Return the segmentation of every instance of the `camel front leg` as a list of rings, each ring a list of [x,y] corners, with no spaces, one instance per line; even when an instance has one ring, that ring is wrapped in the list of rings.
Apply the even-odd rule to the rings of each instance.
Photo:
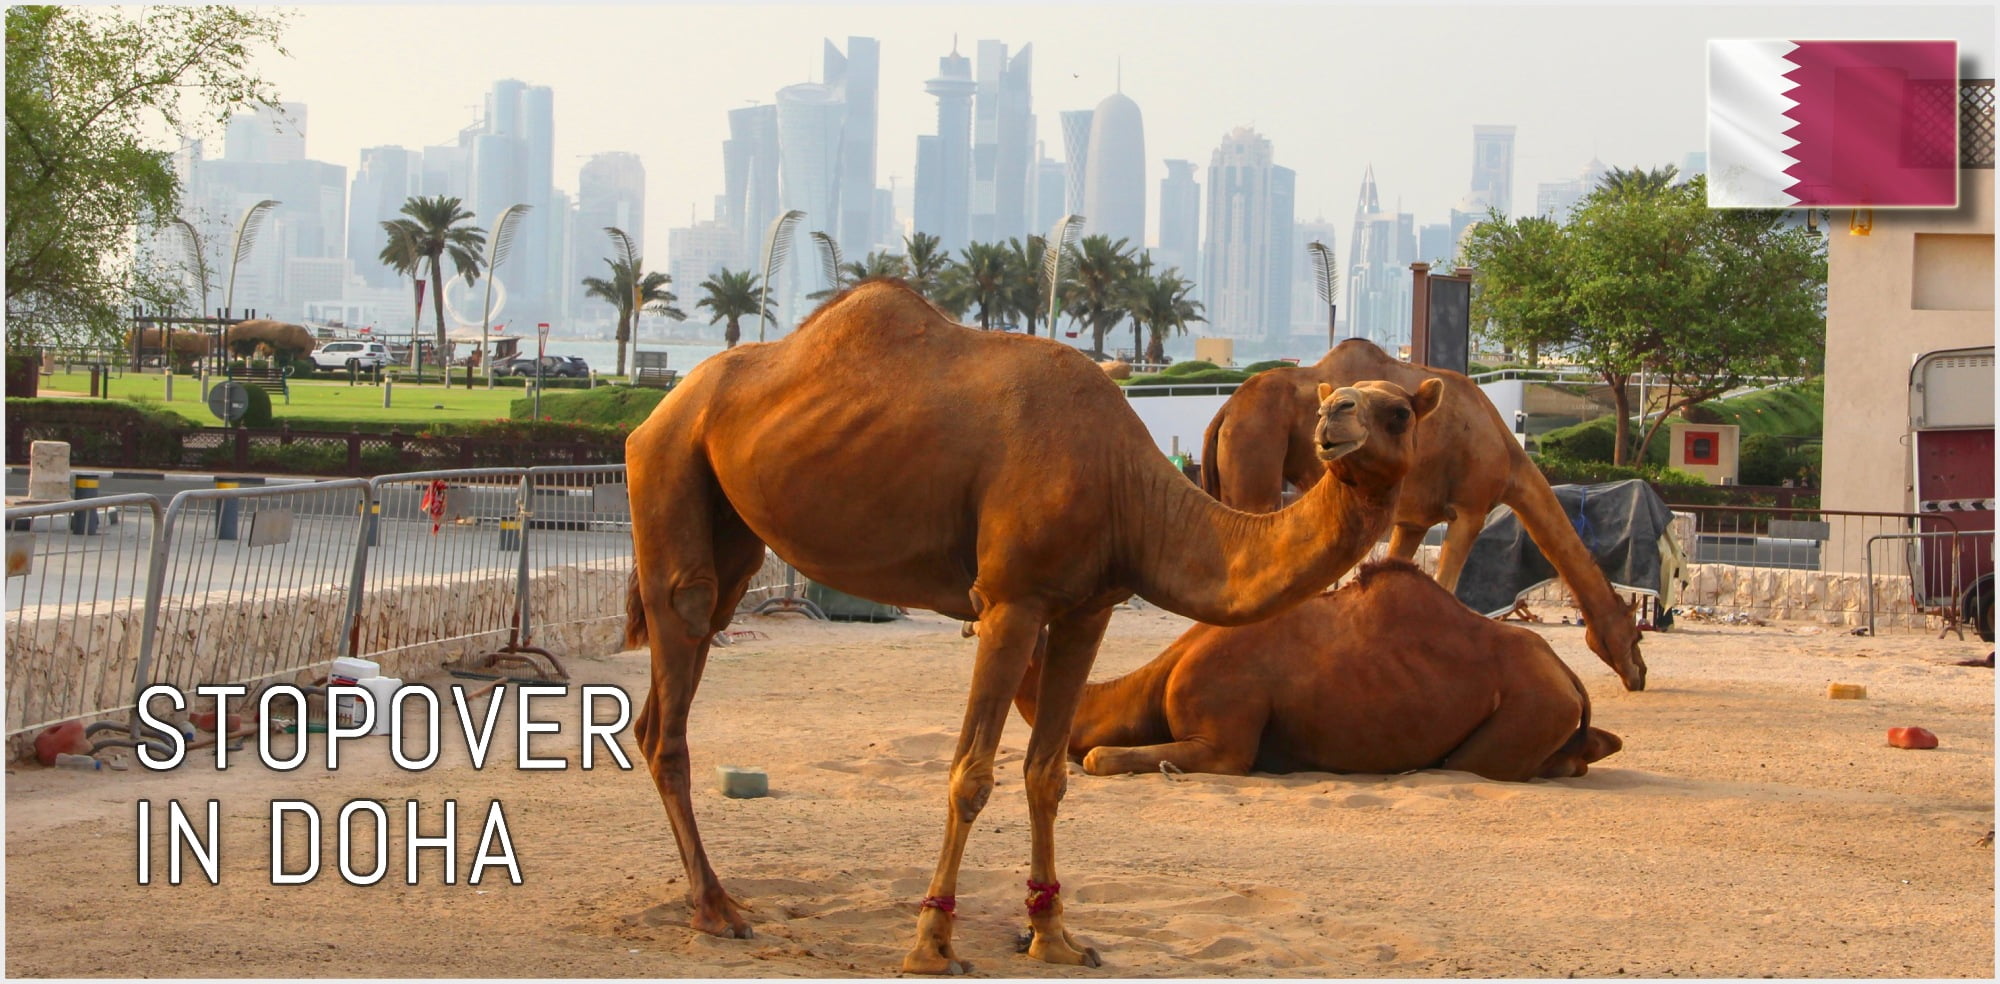
[[[1068,737],[1081,694],[1111,613],[1108,609],[1052,624],[1037,697],[1037,711],[1024,766],[1031,825],[1031,858],[1027,903],[1032,935],[1027,955],[1045,962],[1096,967],[1102,963],[1097,951],[1075,938],[1062,924],[1063,907],[1055,864],[1054,825],[1060,802],[1066,791]]]
[[[1413,562],[1427,531],[1427,527],[1399,524],[1392,528],[1386,556],[1397,559]]]
[[[1144,746],[1099,746],[1084,755],[1083,768],[1088,774],[1102,776],[1159,771],[1164,762],[1181,771],[1227,775],[1247,775],[1253,766],[1256,751],[1255,736],[1247,747],[1220,748],[1205,739],[1194,739]]]
[[[973,680],[951,774],[946,835],[939,862],[919,913],[916,942],[901,966],[905,973],[956,974],[969,972],[972,964],[957,957],[951,944],[957,875],[968,835],[994,788],[994,761],[1001,732],[1042,627],[1042,613],[1029,607],[1003,603],[987,607],[981,614]]]
[[[1484,515],[1473,515],[1462,509],[1458,515],[1450,520],[1438,558],[1436,581],[1448,591],[1455,591],[1456,583],[1460,576],[1474,544],[1483,528]]]

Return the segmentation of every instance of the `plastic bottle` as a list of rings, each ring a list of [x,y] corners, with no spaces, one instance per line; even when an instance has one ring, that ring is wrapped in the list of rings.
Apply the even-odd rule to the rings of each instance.
[[[60,768],[88,771],[95,771],[104,769],[104,763],[92,756],[66,753],[56,755],[54,766]]]

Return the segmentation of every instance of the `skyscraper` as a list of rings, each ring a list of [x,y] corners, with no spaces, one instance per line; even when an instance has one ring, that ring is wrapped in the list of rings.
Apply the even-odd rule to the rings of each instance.
[[[354,271],[372,287],[393,287],[401,279],[393,270],[378,261],[386,239],[380,223],[400,217],[400,210],[408,200],[419,192],[421,157],[415,152],[397,145],[363,148],[350,188],[346,250]]]
[[[1083,214],[1085,177],[1087,169],[1093,117],[1093,110],[1073,110],[1060,113],[1065,150],[1068,185],[1066,207],[1069,213]]]
[[[1106,97],[1093,111],[1085,176],[1083,208],[1086,235],[1106,235],[1114,242],[1123,238],[1134,248],[1144,247],[1146,206],[1145,157],[1143,121],[1138,105],[1120,91]]]
[[[920,136],[916,186],[916,230],[938,236],[945,251],[955,253],[969,241],[972,104],[977,85],[972,75],[971,60],[957,53],[955,46],[950,54],[939,59],[939,75],[925,83],[925,90],[938,100],[937,134],[927,142]]]
[[[577,195],[570,244],[570,275],[562,281],[570,297],[571,315],[593,321],[608,321],[612,314],[610,308],[586,303],[581,279],[586,276],[609,277],[606,259],[618,256],[604,229],[613,226],[630,236],[643,257],[648,242],[645,226],[645,170],[638,155],[625,152],[606,152],[593,155],[579,170]],[[648,266],[658,268],[657,259]]]
[[[1294,172],[1273,162],[1271,142],[1247,127],[1239,127],[1228,133],[1212,155],[1208,178],[1209,200],[1203,283],[1205,311],[1213,335],[1260,341],[1281,341],[1290,331]]]
[[[1383,348],[1393,357],[1409,339],[1411,290],[1409,264],[1413,261],[1416,244],[1413,219],[1408,213],[1382,211],[1371,164],[1365,173],[1358,199],[1349,249],[1348,277],[1342,293],[1344,312],[1342,337],[1367,338]]]
[[[806,215],[793,235],[798,250],[771,291],[783,324],[796,324],[810,310],[804,296],[818,288],[821,277],[818,264],[797,258],[810,244],[806,239],[808,231],[823,231],[836,236],[840,217],[840,172],[844,107],[831,87],[814,83],[801,83],[781,88],[776,95],[779,150],[779,210],[802,210]],[[764,230],[759,229],[756,240],[760,251]]]
[[[1487,205],[1507,216],[1512,216],[1512,179],[1514,166],[1513,153],[1516,126],[1512,125],[1474,125],[1474,160],[1471,185],[1472,193],[1483,197]]]
[[[831,232],[847,251],[860,253],[876,242],[875,187],[879,74],[879,42],[873,38],[850,36],[847,40],[848,51],[843,55],[830,39],[824,41],[825,83],[843,107],[838,168],[838,226],[830,215],[819,227]]]
[[[1159,249],[1155,252],[1156,262],[1163,267],[1178,267],[1189,279],[1195,279],[1198,272],[1199,246],[1200,188],[1194,177],[1196,166],[1193,162],[1179,159],[1165,160],[1167,175],[1160,183],[1160,220]]]
[[[1045,235],[1068,211],[1068,169],[1063,162],[1051,160],[1038,152],[1031,193],[1033,203],[1028,232],[1032,235]]]
[[[766,229],[779,213],[779,144],[776,105],[761,105],[733,110],[729,114],[730,138],[724,142],[725,186],[725,211],[716,217],[737,231],[738,251],[731,264],[739,268],[750,266]]]
[[[531,209],[517,223],[512,250],[497,276],[508,288],[504,322],[519,325],[558,318],[561,304],[555,282],[561,268],[553,194],[553,92],[548,86],[530,86],[514,78],[496,81],[486,97],[484,120],[460,134],[461,145],[470,149],[470,209],[475,213],[474,223],[491,234],[503,211],[518,203]]]
[[[1010,59],[1004,43],[984,39],[978,43],[977,88],[975,92],[969,237],[972,241],[997,242],[1025,235],[1028,230],[1028,188],[1035,136],[1031,102],[1032,45],[1026,45]]]
[[[1604,163],[1594,157],[1574,177],[1566,181],[1540,183],[1537,187],[1536,215],[1565,224],[1577,203],[1597,186],[1609,169]]]

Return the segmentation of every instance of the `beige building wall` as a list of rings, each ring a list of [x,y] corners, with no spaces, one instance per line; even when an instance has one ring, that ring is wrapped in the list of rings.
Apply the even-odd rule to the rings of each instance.
[[[1917,355],[1940,349],[1994,344],[1994,169],[1962,169],[1959,207],[1954,210],[1875,210],[1869,235],[1850,234],[1851,213],[1836,212],[1830,225],[1823,482],[1823,506],[1829,509],[1904,512],[1911,510],[1911,452],[1907,442],[1909,372]]]

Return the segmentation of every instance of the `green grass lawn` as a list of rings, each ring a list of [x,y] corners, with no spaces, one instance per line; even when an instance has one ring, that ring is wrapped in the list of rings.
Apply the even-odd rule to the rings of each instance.
[[[301,381],[290,383],[291,401],[288,405],[281,396],[273,399],[273,416],[300,430],[348,430],[352,423],[364,428],[400,425],[410,430],[438,422],[472,423],[509,417],[510,403],[527,392],[513,387],[488,390],[476,383],[473,389],[399,383],[393,387],[391,408],[382,407],[383,386],[327,381]],[[203,403],[198,378],[180,375],[174,379],[174,401],[166,403],[163,375],[129,373],[110,380],[110,398],[162,405],[203,426],[222,426]],[[43,377],[40,386],[43,395],[89,392],[88,373],[69,373]]]

